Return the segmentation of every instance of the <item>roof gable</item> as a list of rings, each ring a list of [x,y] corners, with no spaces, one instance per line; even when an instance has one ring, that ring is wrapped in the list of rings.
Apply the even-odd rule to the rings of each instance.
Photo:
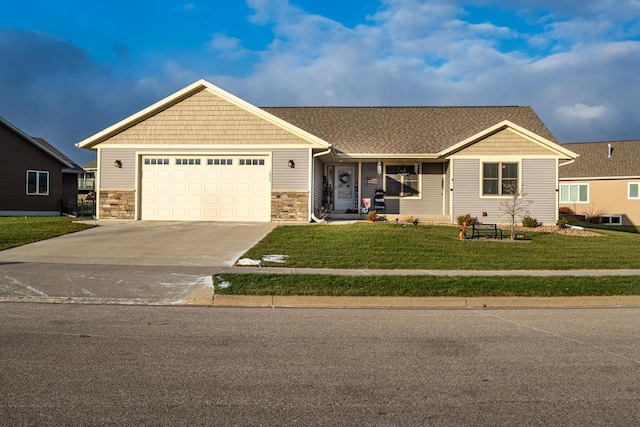
[[[560,173],[560,178],[594,178],[617,177],[640,177],[640,140],[629,140],[625,141],[613,141],[591,142],[562,144],[562,146],[579,154],[578,158],[575,162],[565,165],[559,169]],[[609,159],[609,143],[612,149],[611,157]]]
[[[63,165],[68,168],[73,169],[77,166],[74,162],[42,138],[37,138],[31,137],[18,128],[13,125],[2,117],[0,117],[0,123],[4,125],[27,142],[33,145],[44,152]]]
[[[220,129],[220,120],[225,121],[225,112],[231,109],[251,117],[305,141],[319,148],[327,148],[331,145],[315,136],[219,88],[204,80],[200,80],[135,114],[76,144],[80,148],[93,148],[98,144],[137,127],[137,131],[129,132],[128,138],[134,133],[134,142],[144,142],[142,135],[147,134],[147,140],[153,137],[154,126],[164,127],[164,131],[169,130],[172,135],[176,136],[176,122],[180,132],[185,132],[186,136],[198,135],[199,140],[191,141],[193,143],[215,143],[215,131],[237,136],[247,132],[246,127],[233,135],[234,127],[231,122],[227,122],[228,128]],[[187,107],[184,111],[174,114],[183,105],[192,101],[198,97],[205,97],[210,94],[209,101],[214,97],[221,102],[217,105]],[[174,123],[160,123],[166,118]],[[150,128],[151,136],[146,129],[139,130],[146,127]],[[189,135],[190,129],[195,131]],[[162,129],[156,135],[162,134]],[[150,123],[145,124],[148,119]]]

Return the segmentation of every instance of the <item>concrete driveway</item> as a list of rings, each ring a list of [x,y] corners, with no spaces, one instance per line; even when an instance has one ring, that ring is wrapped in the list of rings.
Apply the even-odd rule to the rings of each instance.
[[[15,248],[0,251],[0,301],[40,301],[148,304],[206,304],[212,301],[212,276],[230,266],[245,252],[273,229],[275,224],[216,223],[208,222],[148,222],[142,221],[112,222],[99,222],[99,227]]]

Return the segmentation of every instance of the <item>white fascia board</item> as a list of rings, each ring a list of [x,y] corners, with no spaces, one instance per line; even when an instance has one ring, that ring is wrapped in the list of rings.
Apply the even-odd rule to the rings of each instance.
[[[640,176],[606,176],[604,177],[571,177],[559,178],[559,181],[587,181],[608,180],[633,180],[640,179]]]
[[[91,149],[97,144],[132,125],[141,121],[172,104],[193,94],[203,89],[208,90],[223,99],[299,137],[322,148],[329,148],[331,144],[301,129],[296,127],[285,121],[227,92],[203,79],[201,79],[188,86],[136,113],[93,135],[75,144],[79,148]]]
[[[578,155],[556,143],[551,141],[520,126],[507,120],[503,121],[480,132],[438,153],[441,157],[445,157],[454,152],[474,143],[483,138],[500,130],[509,128],[520,133],[528,139],[534,142],[544,146],[549,149],[570,159],[575,159]]]
[[[0,122],[7,126],[8,128],[34,145],[38,148],[57,160],[65,166],[69,168],[74,168],[74,165],[70,163],[66,160],[50,150],[46,147],[41,144],[30,136],[26,134],[21,130],[13,125],[2,117],[0,117]]]

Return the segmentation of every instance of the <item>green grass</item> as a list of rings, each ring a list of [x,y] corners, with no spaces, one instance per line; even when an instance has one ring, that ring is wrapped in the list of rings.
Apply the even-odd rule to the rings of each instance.
[[[293,295],[316,296],[411,296],[416,297],[433,296],[440,297],[509,296],[575,296],[634,295],[640,294],[640,276],[576,277],[557,276],[551,277],[453,277],[431,276],[358,276],[245,274],[220,274],[214,290],[217,294],[238,295],[277,295],[282,296]],[[219,285],[223,279],[231,285],[222,289]]]
[[[72,218],[64,217],[0,217],[0,250],[18,246],[82,230],[93,227],[92,225],[74,223]]]
[[[499,270],[504,269],[601,269],[640,268],[640,234],[610,230],[596,230],[605,237],[589,237],[527,232],[527,241],[457,240],[458,227],[448,226],[419,226],[385,223],[360,222],[346,225],[284,226],[276,228],[242,257],[260,259],[263,255],[274,254],[288,255],[286,263],[272,265],[300,268],[391,269]]]

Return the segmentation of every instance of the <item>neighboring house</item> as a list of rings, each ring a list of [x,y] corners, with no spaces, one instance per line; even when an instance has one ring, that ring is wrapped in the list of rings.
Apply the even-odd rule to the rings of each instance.
[[[42,138],[30,137],[7,121],[0,117],[0,158],[3,162],[0,166],[0,179],[3,183],[0,187],[0,216],[55,216],[63,214],[72,214],[76,211],[77,201],[77,174],[82,172],[81,168],[66,156]]]
[[[529,214],[543,223],[556,223],[558,212],[558,164],[576,158],[574,153],[560,145],[530,107],[325,107],[259,108],[205,81],[200,80],[141,111],[78,143],[78,147],[97,151],[97,175],[98,217],[151,220],[271,221],[282,220],[309,221],[323,205],[336,213],[353,212],[356,219],[365,199],[389,218],[413,216],[423,220],[455,221],[458,215],[471,214],[486,222],[507,222],[499,204],[512,196],[504,192],[505,184],[514,183],[532,202]]]
[[[82,165],[83,173],[78,174],[78,198],[81,199],[92,198],[95,191],[95,177],[97,169],[97,160],[92,160]]]
[[[604,224],[619,225],[640,225],[640,140],[562,144],[564,147],[580,155],[575,161],[560,168],[560,207],[569,207],[577,214],[592,216],[600,216]]]

